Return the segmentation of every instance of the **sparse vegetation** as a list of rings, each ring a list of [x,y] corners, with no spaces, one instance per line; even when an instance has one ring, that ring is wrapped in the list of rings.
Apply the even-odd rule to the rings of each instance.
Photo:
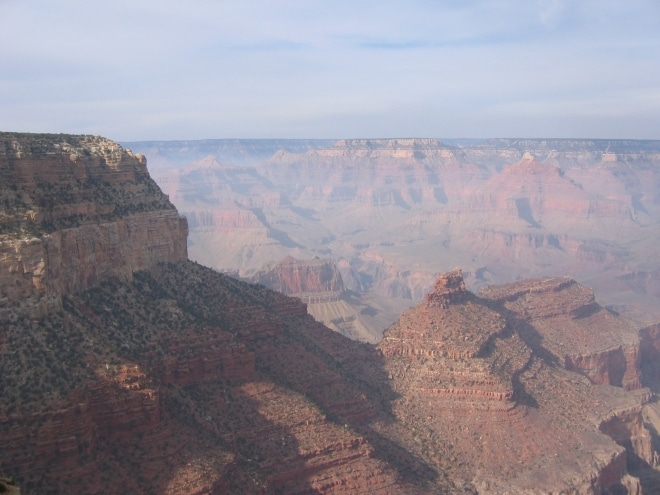
[[[134,161],[127,161],[124,172],[108,173],[109,162],[123,159],[122,151],[114,144],[101,138],[90,136],[75,136],[59,134],[40,134],[0,133],[0,203],[3,209],[0,215],[0,234],[15,236],[29,235],[37,236],[53,232],[60,229],[76,227],[85,223],[106,222],[137,213],[162,210],[173,210],[174,207],[145,170],[136,166]],[[34,168],[33,173],[23,173],[20,168],[16,169],[17,158],[32,155],[36,157],[28,165]],[[47,170],[42,170],[44,156],[58,157],[48,161]],[[78,172],[74,173],[70,164],[79,160]],[[93,203],[93,210],[85,207]]]

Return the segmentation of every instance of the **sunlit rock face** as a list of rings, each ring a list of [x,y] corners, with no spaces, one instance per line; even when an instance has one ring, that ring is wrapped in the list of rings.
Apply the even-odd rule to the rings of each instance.
[[[4,207],[0,213],[0,319],[10,307],[23,305],[40,314],[59,307],[61,295],[91,288],[112,277],[128,281],[134,271],[145,269],[158,262],[174,262],[187,259],[187,224],[148,174],[145,159],[104,138],[89,136],[39,135],[0,133],[0,195]]]
[[[399,421],[408,426],[410,436],[401,435],[402,442],[425,459],[430,459],[457,480],[471,478],[471,486],[479,493],[606,493],[616,489],[624,493],[646,493],[657,489],[658,454],[652,444],[658,411],[651,390],[641,388],[640,380],[657,385],[653,366],[645,372],[639,366],[651,357],[639,358],[640,333],[595,303],[592,291],[568,278],[534,279],[485,288],[476,295],[466,291],[460,269],[439,275],[433,289],[419,305],[407,311],[385,333],[379,348],[385,357],[384,367],[397,397],[392,406]],[[641,332],[648,348],[656,347],[653,328]]]
[[[340,299],[345,289],[342,278],[337,268],[331,261],[317,258],[310,260],[298,260],[292,257],[287,257],[279,262],[263,269],[251,277],[251,281],[262,284],[273,290],[300,298],[305,302],[320,302]]]

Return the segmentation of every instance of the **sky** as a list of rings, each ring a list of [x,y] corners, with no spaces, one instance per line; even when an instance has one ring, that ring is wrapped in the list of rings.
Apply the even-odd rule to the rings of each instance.
[[[0,0],[0,131],[79,133],[101,135],[119,141],[231,138],[371,138],[404,137],[468,138],[509,137],[660,139],[660,0],[211,0],[114,0],[110,2],[87,0]]]

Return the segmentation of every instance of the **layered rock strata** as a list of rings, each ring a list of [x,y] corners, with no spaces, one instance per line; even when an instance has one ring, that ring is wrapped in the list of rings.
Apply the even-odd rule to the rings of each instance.
[[[100,183],[72,182],[71,206],[86,194],[109,211],[75,219],[56,214],[58,201],[47,202],[51,190],[19,163],[30,149],[45,177],[62,177],[78,163],[60,154],[64,142],[100,165],[94,144],[101,138],[12,135],[4,174],[23,185],[42,216],[52,220],[33,232],[36,241],[73,229],[140,218],[139,205],[145,205],[145,214],[171,211],[180,228],[165,232],[175,250],[143,257],[141,247],[128,241],[114,255],[131,270],[121,271],[118,262],[94,276],[75,277],[67,284],[45,263],[41,284],[57,303],[43,311],[34,309],[46,296],[31,297],[19,306],[17,292],[6,291],[5,319],[0,327],[0,471],[14,478],[26,493],[106,493],[109,487],[119,492],[153,494],[198,493],[296,494],[549,493],[593,494],[654,492],[657,480],[659,411],[651,391],[637,386],[631,364],[623,371],[608,353],[630,342],[629,328],[596,304],[592,292],[568,279],[534,280],[488,290],[479,297],[467,291],[460,269],[439,277],[431,294],[388,329],[379,347],[355,342],[311,319],[303,302],[258,285],[250,285],[184,259],[180,237],[186,227],[160,192],[147,195],[150,182],[129,174],[134,161],[126,151],[100,153],[120,172],[117,176],[99,165]],[[653,325],[641,331],[647,347],[625,363],[639,363],[641,384],[654,388],[658,330]],[[31,227],[28,211],[18,200],[5,212],[4,239],[17,239]],[[78,273],[92,274],[98,259],[88,253],[106,253],[103,243],[89,252],[77,248]],[[564,338],[590,363],[609,358],[608,365],[593,371],[585,361],[559,359]],[[3,183],[4,198],[29,201],[11,183]],[[18,279],[10,262],[1,266],[5,280]],[[146,190],[133,196],[112,189],[112,177],[117,177],[122,191]],[[112,190],[121,195],[106,203],[104,193]],[[62,168],[48,168],[49,157]]]
[[[263,266],[291,256],[301,259],[332,258],[340,268],[347,289],[393,299],[406,298],[418,303],[432,287],[438,270],[434,260],[442,259],[445,266],[462,266],[469,289],[524,279],[568,274],[596,290],[602,303],[642,324],[659,319],[658,265],[651,254],[659,241],[660,197],[657,190],[660,141],[523,139],[468,140],[406,139],[348,139],[335,141],[261,142],[261,146],[232,141],[139,144],[138,148],[164,164],[157,179],[191,221],[191,257],[214,268],[247,276]],[[255,151],[249,167],[243,166],[251,149]]]
[[[357,344],[311,320],[301,302],[258,286],[245,284],[192,263],[157,265],[146,271],[136,272],[131,282],[114,280],[64,299],[63,312],[33,321],[28,329],[21,321],[8,326],[2,364],[4,398],[0,428],[0,441],[4,446],[0,466],[25,486],[40,493],[63,493],[72,482],[84,493],[103,493],[109,479],[121,473],[118,489],[140,493],[279,493],[372,493],[424,493],[414,475],[397,475],[415,462],[406,451],[389,460],[395,445],[382,445],[369,438],[366,423],[380,415],[383,402],[387,400],[385,382],[376,375],[360,378],[360,366],[379,367],[379,355],[372,347]],[[40,365],[32,364],[32,372],[39,382],[23,388],[21,377],[27,377],[24,361],[46,354]],[[68,341],[55,344],[51,337],[56,333]],[[63,359],[54,362],[47,347]],[[375,389],[363,381],[381,383]]]
[[[271,289],[300,299],[304,302],[309,304],[336,301],[340,299],[345,289],[341,275],[334,264],[329,260],[317,258],[310,260],[299,260],[289,256],[277,263],[263,268],[247,279],[252,282],[262,284]]]
[[[592,290],[580,285],[571,278],[557,278],[533,279],[527,281],[482,289],[478,295],[494,302],[505,311],[511,311],[521,333],[530,344],[551,353],[566,369],[582,373],[594,383],[621,386],[628,390],[641,388],[641,360],[639,331],[597,304]]]
[[[0,200],[5,204],[0,213],[0,319],[6,319],[16,306],[24,306],[30,314],[44,314],[60,305],[61,295],[88,289],[112,277],[130,281],[132,273],[162,261],[174,262],[187,259],[187,224],[149,176],[143,156],[134,154],[103,138],[90,136],[36,135],[0,133]]]
[[[602,325],[604,339],[630,339],[630,328],[594,303],[593,293],[569,279],[532,280],[484,289],[478,297],[466,291],[459,269],[439,277],[433,290],[422,304],[404,313],[398,322],[387,330],[379,347],[386,358],[385,367],[392,387],[399,397],[391,406],[400,422],[407,425],[409,437],[402,441],[409,449],[458,479],[468,480],[478,493],[609,493],[620,489],[624,493],[653,493],[657,478],[657,452],[653,446],[655,427],[649,425],[655,401],[647,388],[630,392],[623,390],[639,387],[639,367],[608,373],[568,365],[548,350],[558,341],[575,339],[574,348],[596,342]],[[612,359],[604,368],[614,370],[619,363]],[[594,332],[592,341],[577,332]],[[617,386],[597,385],[611,381]],[[392,434],[386,425],[381,431]]]
[[[316,257],[310,260],[300,260],[290,256],[277,263],[269,265],[256,271],[252,276],[242,278],[249,282],[262,284],[271,289],[297,298],[306,303],[309,314],[328,327],[352,339],[373,343],[380,341],[382,337],[382,329],[397,319],[402,310],[412,305],[406,300],[395,301],[346,290],[339,267],[331,260]]]
[[[0,403],[0,470],[16,477],[30,493],[66,493],[72,485],[81,493],[103,493],[111,485],[120,491],[135,493],[301,493],[305,492],[350,493],[377,491],[415,493],[397,480],[395,466],[373,458],[374,447],[350,427],[335,424],[308,395],[315,386],[291,378],[281,384],[276,377],[299,358],[310,363],[319,358],[296,342],[295,334],[317,324],[307,316],[305,304],[256,286],[249,286],[183,260],[186,256],[186,223],[147,175],[145,160],[100,137],[36,135],[3,135],[2,196],[11,207],[2,211],[2,244],[6,254],[1,269],[5,322],[0,333],[0,363],[3,399]],[[374,414],[375,406],[363,408],[357,395],[321,359],[315,368],[321,384],[336,383],[326,408],[336,416],[343,409],[358,417]],[[265,374],[270,356],[289,346],[291,350],[282,369]]]

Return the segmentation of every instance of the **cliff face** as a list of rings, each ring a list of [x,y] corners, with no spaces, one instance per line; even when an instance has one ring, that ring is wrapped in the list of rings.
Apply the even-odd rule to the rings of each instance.
[[[255,283],[260,283],[273,290],[296,297],[307,303],[316,303],[337,300],[341,297],[345,289],[341,275],[336,266],[329,260],[317,259],[307,260],[298,260],[292,257],[288,257],[255,273],[249,280]]]
[[[329,328],[353,339],[365,342],[376,343],[382,339],[382,330],[388,326],[398,318],[402,311],[411,305],[407,299],[394,300],[346,290],[340,269],[332,260],[317,258],[309,260],[299,260],[290,256],[277,263],[268,265],[258,270],[252,275],[243,279],[249,282],[262,284],[271,289],[299,299],[305,303],[309,314]]]
[[[129,281],[133,272],[163,261],[173,262],[187,259],[187,224],[149,176],[144,157],[136,155],[105,139],[91,136],[35,135],[0,133],[0,198],[5,205],[0,216],[0,318],[7,318],[14,306],[21,305],[34,314],[44,314],[60,305],[61,296],[93,287],[113,276]]]
[[[358,393],[346,385],[345,378],[304,346],[346,347],[341,338],[309,319],[304,303],[255,286],[243,284],[186,261],[186,224],[148,175],[145,160],[100,137],[2,134],[2,178],[1,265],[3,323],[0,333],[0,380],[3,392],[0,408],[0,469],[16,478],[28,493],[105,492],[110,485],[130,493],[271,493],[276,491],[350,493],[387,490],[393,493],[415,493],[415,488],[397,480],[396,466],[372,457],[376,448],[348,426],[336,424],[325,415],[365,418],[377,414],[376,404],[364,406]],[[328,342],[307,342],[298,335],[311,332]],[[335,393],[318,395],[320,384],[332,387]],[[314,366],[315,374],[301,373],[299,366]],[[326,288],[340,290],[339,276]],[[324,350],[331,362],[341,359]]]
[[[624,322],[596,303],[593,291],[577,283],[571,277],[532,279],[522,282],[484,288],[478,294],[492,301],[505,310],[510,312],[527,341],[543,346],[544,351],[550,352],[567,369],[582,373],[594,383],[618,386],[631,390],[641,388],[640,336],[638,329]]]

